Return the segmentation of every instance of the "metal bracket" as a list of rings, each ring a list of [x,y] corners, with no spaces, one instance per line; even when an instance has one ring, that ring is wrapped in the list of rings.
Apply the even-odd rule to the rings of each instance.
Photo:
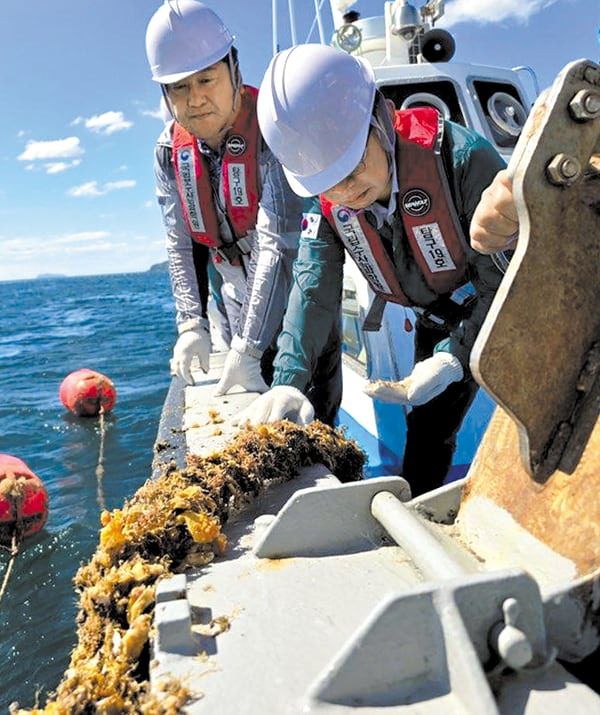
[[[332,487],[321,487],[298,490],[289,500],[255,546],[254,553],[259,558],[280,558],[348,553],[371,548],[384,537],[385,531],[371,514],[371,501],[377,493],[383,491],[390,492],[403,501],[410,499],[410,487],[402,477],[381,477]]]
[[[377,606],[360,629],[354,633],[332,662],[327,665],[309,691],[310,705],[326,703],[350,706],[360,702],[363,707],[386,707],[395,711],[394,706],[408,706],[427,694],[427,699],[438,698],[440,712],[462,712],[474,715],[499,715],[486,675],[485,666],[493,664],[501,653],[494,652],[493,635],[503,623],[507,600],[519,603],[518,626],[531,648],[530,664],[534,667],[548,660],[541,598],[536,582],[524,572],[504,571],[485,574],[477,574],[426,586],[414,592],[389,597]],[[442,703],[443,697],[447,700],[445,709]]]
[[[517,247],[472,351],[471,366],[476,377],[518,424],[521,457],[526,470],[539,482],[543,482],[558,468],[572,473],[578,462],[598,416],[600,401],[597,352],[600,333],[600,252],[598,242],[600,227],[599,205],[589,201],[585,170],[594,154],[600,150],[600,67],[587,59],[567,64],[549,91],[541,96],[531,111],[510,164],[520,225]]]

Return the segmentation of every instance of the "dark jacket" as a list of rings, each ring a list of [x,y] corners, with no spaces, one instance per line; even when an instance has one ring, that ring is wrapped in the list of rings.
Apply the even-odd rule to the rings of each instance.
[[[465,372],[469,376],[469,356],[475,339],[503,275],[491,256],[477,253],[468,246],[469,224],[482,192],[505,163],[489,142],[471,130],[451,122],[446,122],[442,150],[442,155],[453,199],[467,244],[467,269],[464,283],[471,284],[475,294],[463,316],[449,313],[447,297],[438,295],[428,286],[410,248],[398,207],[394,213],[390,225],[385,224],[380,232],[396,267],[397,276],[404,292],[417,308],[429,309],[433,315],[446,320],[446,337],[435,347],[452,353],[460,360]],[[294,279],[278,347],[273,384],[292,385],[303,391],[308,385],[317,359],[324,348],[335,322],[339,319],[343,279],[344,248],[339,238],[322,214],[319,198],[315,197],[306,201],[305,214],[315,214],[303,223],[310,228],[301,235],[298,256],[294,264]],[[375,226],[374,217],[367,211],[367,218]],[[395,160],[403,160],[400,154]]]

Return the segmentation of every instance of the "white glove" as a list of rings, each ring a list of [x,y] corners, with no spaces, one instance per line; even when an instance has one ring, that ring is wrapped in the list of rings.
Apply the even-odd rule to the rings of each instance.
[[[255,425],[266,422],[272,422],[286,418],[301,425],[309,424],[314,418],[314,407],[301,391],[291,386],[281,385],[273,387],[257,398],[244,410],[237,417],[232,424],[241,424],[248,422]]]
[[[370,396],[384,402],[418,405],[423,405],[443,392],[451,383],[462,379],[464,372],[460,361],[454,356],[447,352],[438,352],[431,357],[415,364],[412,373],[406,378],[400,382],[386,381],[378,381],[366,384],[363,391]]]
[[[195,384],[191,372],[191,363],[193,358],[197,355],[199,361],[200,367],[206,373],[209,367],[209,358],[211,347],[210,335],[208,325],[201,324],[180,334],[173,349],[173,354],[170,364],[171,374],[180,376],[187,384]]]
[[[249,392],[256,392],[265,393],[269,388],[261,374],[261,360],[245,352],[240,353],[232,347],[228,353],[226,358],[222,375],[220,380],[213,394],[217,396],[223,395],[227,393],[231,387],[238,385]]]

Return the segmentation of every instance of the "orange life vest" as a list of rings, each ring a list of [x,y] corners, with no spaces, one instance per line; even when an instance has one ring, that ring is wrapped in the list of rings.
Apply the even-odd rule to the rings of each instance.
[[[440,149],[443,136],[443,119],[437,110],[427,107],[396,111],[393,124],[398,136],[400,158],[397,169],[399,206],[403,222],[411,249],[428,285],[439,295],[447,294],[465,282],[466,258],[465,241],[450,193],[440,154]],[[402,289],[392,262],[377,231],[366,220],[363,210],[357,211],[335,204],[321,196],[320,200],[323,214],[328,220],[376,294],[380,298],[407,306],[413,305]]]
[[[256,114],[257,88],[245,86],[241,97],[241,107],[237,119],[226,135],[222,171],[227,217],[237,240],[241,239],[255,227],[259,200],[257,155],[260,144],[260,134]],[[178,188],[188,229],[194,240],[212,247],[220,247],[224,245],[219,233],[218,221],[206,161],[198,149],[197,138],[175,121],[173,133],[173,158]]]

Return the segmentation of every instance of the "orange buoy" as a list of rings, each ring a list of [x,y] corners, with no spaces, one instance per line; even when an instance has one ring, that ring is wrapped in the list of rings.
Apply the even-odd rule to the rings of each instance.
[[[40,478],[20,459],[9,454],[0,453],[0,544],[8,546],[15,535],[18,541],[39,531],[44,525],[48,517],[48,497],[47,492]]]
[[[107,413],[113,408],[116,401],[116,390],[112,381],[103,374],[86,368],[82,368],[69,374],[62,382],[59,391],[60,400],[65,407],[78,416],[97,416],[100,412]]]

